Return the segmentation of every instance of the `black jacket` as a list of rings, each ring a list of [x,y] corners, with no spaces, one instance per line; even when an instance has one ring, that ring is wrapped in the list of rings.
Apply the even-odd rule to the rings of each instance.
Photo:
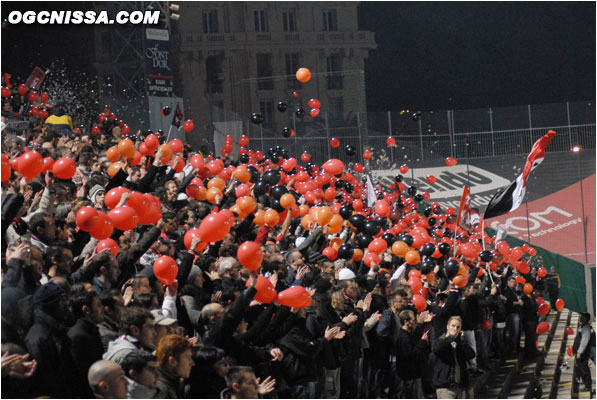
[[[93,393],[90,388],[87,382],[87,372],[93,363],[101,359],[104,351],[98,328],[92,321],[85,319],[78,319],[76,323],[69,329],[67,334],[71,342],[70,353],[75,367],[79,376],[77,383],[73,382],[73,386],[75,386],[80,397],[93,397]]]
[[[403,329],[398,333],[396,360],[397,372],[400,377],[405,380],[411,380],[423,376],[426,357],[429,345],[426,340],[420,340],[422,329],[418,328],[414,332],[410,333]]]
[[[430,311],[435,315],[432,321],[432,340],[436,339],[446,332],[446,328],[449,318],[457,313],[457,305],[459,297],[460,296],[458,290],[450,290],[446,303],[443,307],[436,305],[432,306]]]
[[[447,337],[443,335],[432,343],[433,356],[432,360],[433,370],[432,382],[435,388],[468,387],[468,378],[466,364],[467,360],[474,358],[476,352],[461,338]],[[461,377],[460,382],[456,382],[456,362],[459,367]]]
[[[70,351],[71,342],[67,335],[67,330],[60,322],[40,309],[35,309],[34,314],[34,324],[25,337],[25,343],[31,358],[36,360],[37,368],[33,378],[35,383],[35,396],[50,396],[56,398],[69,398],[77,396],[73,383],[78,381],[78,376],[75,370]]]

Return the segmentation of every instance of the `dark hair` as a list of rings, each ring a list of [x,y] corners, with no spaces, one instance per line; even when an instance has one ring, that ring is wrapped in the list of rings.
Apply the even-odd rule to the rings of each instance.
[[[130,328],[132,326],[137,326],[140,330],[147,319],[154,319],[152,314],[148,311],[138,307],[129,307],[124,310],[121,320],[120,327],[121,332],[128,335],[132,333]]]
[[[215,372],[214,368],[214,364],[226,357],[226,353],[221,348],[215,347],[206,346],[198,349],[195,356],[194,360],[200,376],[212,376]]]
[[[29,230],[34,234],[38,233],[37,232],[37,228],[39,227],[43,229],[46,227],[46,223],[45,218],[49,217],[48,213],[43,212],[39,212],[34,214],[33,214],[27,224],[29,226]]]
[[[110,266],[109,265],[110,258],[114,256],[109,252],[104,252],[106,253],[100,253],[95,256],[89,264],[89,269],[97,274],[102,266],[106,267]]]
[[[121,366],[126,376],[130,378],[130,369],[138,373],[141,373],[148,363],[153,361],[157,361],[157,357],[154,355],[144,351],[134,350],[126,355],[121,363]]]
[[[144,293],[134,294],[133,299],[133,305],[136,307],[144,309],[149,309],[153,308],[153,299],[158,297],[157,293],[152,292],[150,293]]]
[[[114,309],[117,303],[117,302],[114,298],[119,296],[122,294],[116,289],[109,289],[101,292],[99,296],[100,301],[104,307],[109,307],[110,309]]]
[[[78,318],[86,316],[82,309],[83,306],[91,307],[94,298],[99,295],[94,291],[84,291],[86,292],[81,292],[71,297],[70,301],[70,305],[73,315]]]
[[[228,389],[231,389],[234,383],[242,383],[246,373],[254,373],[252,367],[246,366],[231,366],[225,379]]]

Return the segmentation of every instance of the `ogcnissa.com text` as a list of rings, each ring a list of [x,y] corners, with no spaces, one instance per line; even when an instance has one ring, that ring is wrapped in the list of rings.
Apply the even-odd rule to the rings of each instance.
[[[160,15],[160,10],[132,11],[121,10],[112,16],[106,11],[82,11],[78,10],[58,11],[54,10],[50,11],[18,11],[14,10],[8,14],[7,22],[11,24],[79,24],[133,24],[154,25],[159,23]]]

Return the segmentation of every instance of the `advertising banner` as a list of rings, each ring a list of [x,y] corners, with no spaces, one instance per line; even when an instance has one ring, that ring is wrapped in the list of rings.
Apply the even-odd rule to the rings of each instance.
[[[171,64],[174,60],[171,56],[171,45],[168,30],[164,29],[148,29],[145,30],[145,58],[147,85],[148,92],[150,96],[172,96],[174,93],[174,79]]]

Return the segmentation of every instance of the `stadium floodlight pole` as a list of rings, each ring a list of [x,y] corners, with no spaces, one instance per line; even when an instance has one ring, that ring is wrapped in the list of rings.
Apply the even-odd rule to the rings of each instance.
[[[587,229],[585,221],[584,198],[583,183],[583,179],[581,173],[581,168],[580,155],[582,150],[582,146],[576,145],[572,147],[571,151],[576,154],[577,162],[577,169],[579,178],[581,197],[581,201],[582,219],[584,246],[585,260],[585,264],[588,264],[587,239]]]

